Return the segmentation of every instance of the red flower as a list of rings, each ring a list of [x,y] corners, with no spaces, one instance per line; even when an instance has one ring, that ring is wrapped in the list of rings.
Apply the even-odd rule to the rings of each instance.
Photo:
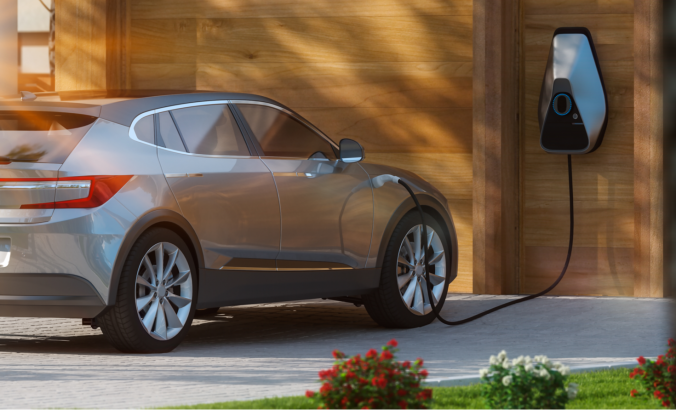
[[[629,376],[632,380],[635,377],[636,373],[636,369],[633,369],[635,370],[631,372]]]
[[[663,393],[658,390],[655,390],[654,395],[655,398],[660,399],[663,397]]]
[[[419,366],[423,366],[423,359],[419,358],[415,361],[417,362]]]
[[[378,379],[377,377],[373,377],[371,381],[371,383],[373,386],[377,386],[378,384]]]
[[[381,377],[378,381],[378,387],[383,388],[385,388],[387,385],[387,380]]]
[[[338,350],[334,350],[332,353],[334,358],[336,359],[340,359],[344,358],[344,353]]]
[[[390,340],[387,344],[389,346],[395,348],[398,346],[398,342],[394,339]]]
[[[656,381],[653,383],[654,387],[658,387],[661,383],[658,381]]]
[[[345,396],[341,401],[341,403],[344,407],[348,402],[349,400],[347,396]]]
[[[642,356],[640,356],[637,360],[640,365],[644,365],[646,363],[646,359]]]
[[[378,354],[376,350],[375,349],[371,349],[366,353],[366,357],[369,358],[373,357],[377,357]]]
[[[670,405],[670,401],[668,400],[664,400],[663,402],[662,400],[662,405],[665,407],[669,407]]]
[[[381,358],[384,360],[389,360],[393,358],[393,356],[391,352],[387,350],[384,350],[381,354]]]
[[[324,394],[330,392],[332,389],[330,384],[329,383],[325,383],[321,386],[320,391],[320,393]]]
[[[305,394],[305,395],[307,398],[311,398],[314,397],[315,393],[313,391],[309,390],[307,390]]]
[[[367,406],[363,406],[362,409],[371,409]]]
[[[401,400],[398,404],[399,405],[401,409],[407,409],[407,404],[405,400]]]
[[[410,366],[410,361],[405,361],[402,363],[402,367],[407,368],[411,367]]]
[[[346,373],[346,377],[348,380],[354,377],[355,377],[355,373],[351,371],[349,371]]]
[[[672,365],[668,366],[668,372],[672,373],[675,372],[676,372],[676,367],[675,365]]]
[[[671,338],[669,339],[668,340],[668,345],[670,346],[674,346],[672,345],[676,344],[676,341],[672,338]]]
[[[664,365],[667,363],[664,363],[663,359],[663,355],[659,355],[656,362],[657,365]]]
[[[424,369],[420,371],[419,374],[424,378],[428,376],[428,371]]]
[[[633,389],[630,393],[631,397],[636,397],[636,396],[638,393],[639,392],[635,389]]]
[[[406,390],[402,389],[399,389],[397,393],[400,396],[405,396],[407,394]]]

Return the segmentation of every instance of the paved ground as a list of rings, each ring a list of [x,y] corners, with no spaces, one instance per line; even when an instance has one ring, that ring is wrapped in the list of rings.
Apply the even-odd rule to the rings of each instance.
[[[141,407],[188,404],[299,394],[310,388],[316,388],[316,372],[331,365],[331,351],[336,348],[352,354],[379,347],[392,338],[400,341],[399,359],[424,358],[431,378],[472,375],[487,364],[488,357],[505,348],[510,356],[545,354],[570,366],[628,361],[640,355],[655,356],[664,352],[667,337],[666,322],[671,302],[661,299],[546,297],[514,306],[459,327],[448,327],[436,322],[424,328],[408,330],[379,329],[370,319],[364,309],[343,303],[317,300],[291,303],[222,308],[217,316],[209,320],[196,320],[186,341],[173,353],[162,355],[124,355],[110,348],[99,331],[83,326],[76,320],[0,318],[0,408],[51,407]],[[493,306],[511,297],[452,295],[443,312],[446,317],[458,319]]]

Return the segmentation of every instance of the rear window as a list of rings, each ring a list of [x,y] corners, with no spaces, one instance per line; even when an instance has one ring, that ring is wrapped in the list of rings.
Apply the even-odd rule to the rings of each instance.
[[[29,162],[52,163],[63,163],[68,156],[90,128],[95,121],[96,117],[78,114],[57,112],[15,111],[11,112],[0,112],[0,162]]]

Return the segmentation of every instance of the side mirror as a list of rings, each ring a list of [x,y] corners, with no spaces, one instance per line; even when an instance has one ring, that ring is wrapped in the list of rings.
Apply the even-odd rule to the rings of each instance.
[[[342,139],[339,144],[339,152],[340,160],[346,163],[352,163],[362,161],[364,158],[364,150],[362,146],[356,141],[349,139]]]

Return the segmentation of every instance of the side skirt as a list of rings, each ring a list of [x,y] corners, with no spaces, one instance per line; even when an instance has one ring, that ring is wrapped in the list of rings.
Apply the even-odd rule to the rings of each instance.
[[[318,298],[328,298],[363,294],[368,293],[378,288],[381,269],[376,267],[367,269],[300,271],[250,271],[200,269],[198,302],[197,309],[248,304],[277,302]]]

